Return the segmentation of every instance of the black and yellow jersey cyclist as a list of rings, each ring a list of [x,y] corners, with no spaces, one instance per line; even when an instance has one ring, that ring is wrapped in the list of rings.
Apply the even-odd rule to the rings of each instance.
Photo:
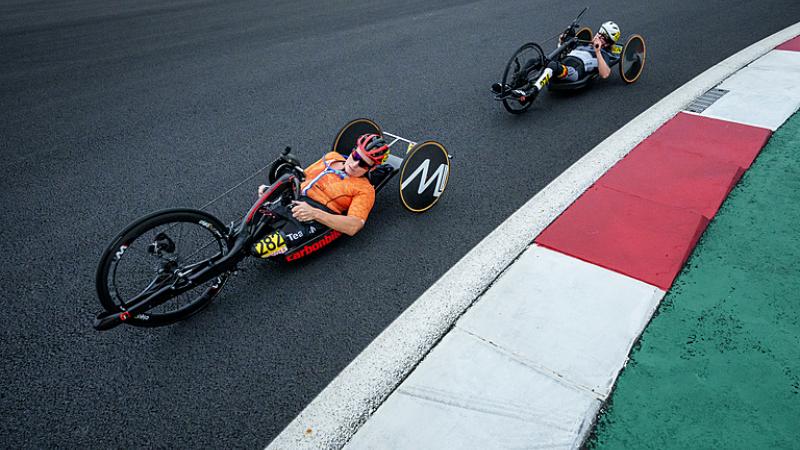
[[[619,40],[621,35],[619,26],[614,21],[607,21],[602,24],[590,44],[580,44],[572,50],[560,61],[549,61],[544,71],[537,80],[529,80],[532,85],[528,88],[512,90],[512,95],[519,98],[533,99],[552,76],[558,81],[577,81],[595,73],[604,79],[609,77],[611,73],[610,67],[620,59],[620,51],[616,44]],[[559,40],[559,46],[563,42],[563,34]]]

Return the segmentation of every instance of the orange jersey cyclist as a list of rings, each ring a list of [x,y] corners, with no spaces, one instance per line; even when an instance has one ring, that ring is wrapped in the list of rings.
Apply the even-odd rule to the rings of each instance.
[[[322,158],[305,169],[306,180],[301,185],[301,199],[293,202],[292,215],[301,222],[313,224],[315,222],[337,231],[351,236],[357,233],[363,228],[375,201],[375,190],[366,175],[372,170],[385,162],[389,155],[389,146],[381,136],[374,134],[368,134],[360,136],[355,147],[347,158],[336,151],[325,154]],[[259,196],[269,187],[262,184],[259,188]]]

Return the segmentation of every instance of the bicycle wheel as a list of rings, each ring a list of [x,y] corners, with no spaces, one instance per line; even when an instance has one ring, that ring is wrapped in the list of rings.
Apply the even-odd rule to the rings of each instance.
[[[579,40],[584,41],[592,41],[593,37],[593,33],[591,28],[585,26],[581,28],[576,32],[576,36]]]
[[[228,242],[224,234],[225,226],[212,215],[203,211],[191,209],[167,209],[141,218],[131,224],[113,240],[102,256],[96,274],[96,287],[100,303],[106,311],[116,313],[130,306],[130,300],[138,296],[159,290],[178,281],[178,274],[187,272],[212,258],[216,259],[230,252]],[[124,323],[138,326],[163,326],[185,319],[207,306],[220,291],[230,274],[227,272],[174,297],[148,311],[135,315]]]
[[[620,66],[620,74],[623,80],[627,84],[631,84],[637,81],[643,72],[646,60],[646,48],[644,40],[640,35],[635,34],[629,37],[622,51]]]
[[[541,74],[544,68],[544,55],[543,51],[539,45],[531,42],[523,45],[516,51],[509,61],[503,73],[502,81],[504,89],[518,89],[527,87],[531,79],[536,80]],[[533,102],[529,100],[522,102],[515,98],[507,97],[502,100],[504,106],[507,111],[513,114],[519,114],[528,109]]]

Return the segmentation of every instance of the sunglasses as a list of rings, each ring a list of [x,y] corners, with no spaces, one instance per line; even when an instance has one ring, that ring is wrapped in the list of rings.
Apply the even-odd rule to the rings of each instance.
[[[373,166],[366,159],[362,157],[360,153],[355,149],[351,152],[351,156],[358,164],[358,166],[367,169],[369,169]]]

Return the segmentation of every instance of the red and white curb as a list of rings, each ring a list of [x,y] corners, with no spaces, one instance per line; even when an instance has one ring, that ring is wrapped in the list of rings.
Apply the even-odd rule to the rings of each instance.
[[[597,146],[511,216],[443,276],[361,353],[267,448],[483,448],[528,446],[577,447],[582,443],[635,342],[713,215],[771,134],[800,104],[800,90],[789,82],[800,73],[798,23],[730,57],[672,93]],[[701,114],[676,113],[708,90],[716,86],[729,91]],[[766,97],[772,103],[767,111],[759,107]]]
[[[528,249],[476,303],[355,435],[346,448],[450,448],[455,449],[474,448],[575,447],[590,428],[594,417],[610,391],[621,365],[664,294],[660,289],[565,255],[534,245]]]

